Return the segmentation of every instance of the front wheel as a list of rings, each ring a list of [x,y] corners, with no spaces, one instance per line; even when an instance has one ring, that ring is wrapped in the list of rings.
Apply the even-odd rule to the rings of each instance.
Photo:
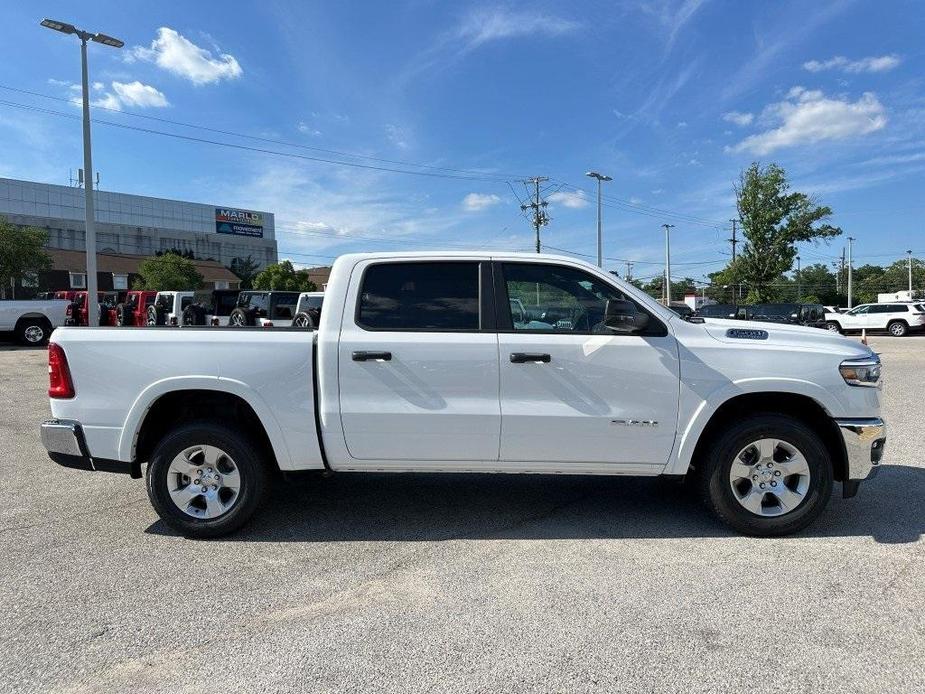
[[[908,327],[906,323],[902,321],[892,321],[888,326],[888,331],[892,336],[897,337],[902,337],[906,335],[908,330]]]
[[[838,322],[832,321],[826,322],[826,329],[832,332],[841,333],[842,331],[841,327]]]
[[[28,346],[40,346],[46,344],[50,336],[51,330],[46,321],[39,319],[27,319],[21,321],[16,327],[15,333],[18,343]]]
[[[708,508],[726,524],[747,535],[767,537],[790,534],[805,528],[821,514],[830,498],[833,484],[833,468],[828,451],[816,433],[801,421],[784,415],[766,413],[749,416],[728,427],[707,448],[698,465],[698,479],[701,495]]]
[[[190,538],[209,538],[222,536],[235,531],[248,521],[260,504],[266,492],[268,475],[266,466],[250,439],[230,429],[211,422],[198,422],[186,425],[167,435],[157,446],[151,456],[147,471],[146,486],[150,501],[160,517],[169,526]]]

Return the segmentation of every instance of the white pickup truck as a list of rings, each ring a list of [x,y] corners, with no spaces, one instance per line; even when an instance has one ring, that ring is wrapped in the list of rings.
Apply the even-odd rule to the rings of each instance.
[[[68,300],[6,300],[0,301],[0,332],[14,332],[17,341],[24,345],[37,346],[45,344],[55,328],[64,325],[69,301]]]
[[[166,330],[65,328],[54,332],[48,353],[52,418],[41,425],[42,439],[53,460],[63,465],[90,470],[126,472],[137,479],[147,463],[146,486],[152,504],[166,524],[193,538],[217,536],[238,529],[259,506],[272,471],[557,473],[689,477],[708,506],[721,519],[743,533],[778,536],[804,528],[823,511],[836,480],[847,498],[879,468],[885,444],[885,428],[880,416],[880,361],[868,347],[839,335],[800,326],[727,320],[688,322],[633,287],[591,265],[569,258],[540,255],[471,253],[410,253],[342,255],[333,266],[317,331],[227,328]]]

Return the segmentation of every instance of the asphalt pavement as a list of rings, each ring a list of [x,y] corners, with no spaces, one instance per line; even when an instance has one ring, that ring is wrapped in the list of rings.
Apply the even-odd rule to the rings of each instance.
[[[853,500],[840,499],[840,485],[821,520],[798,536],[771,540],[740,537],[714,521],[681,486],[657,480],[559,476],[339,474],[327,479],[315,476],[277,485],[268,504],[240,535],[216,541],[187,541],[164,526],[149,505],[142,484],[125,476],[67,470],[49,461],[39,441],[38,424],[48,416],[45,350],[0,346],[0,692],[290,692],[313,691],[642,692],[925,692],[925,465],[921,459],[925,441],[925,337],[870,339],[883,358],[889,436],[884,468]]]

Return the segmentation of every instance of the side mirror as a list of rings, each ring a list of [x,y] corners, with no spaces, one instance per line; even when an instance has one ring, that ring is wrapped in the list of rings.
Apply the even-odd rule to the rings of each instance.
[[[645,328],[649,320],[648,314],[638,311],[636,307],[632,302],[621,300],[608,300],[606,304],[604,322],[606,327],[616,333],[625,334],[631,334],[639,332]]]

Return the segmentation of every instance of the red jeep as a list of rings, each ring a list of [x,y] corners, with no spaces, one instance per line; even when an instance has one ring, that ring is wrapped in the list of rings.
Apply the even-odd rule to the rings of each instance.
[[[88,326],[87,291],[80,291],[74,293],[71,303],[66,310],[65,324],[71,326]],[[110,325],[110,310],[118,300],[118,292],[109,292],[97,291],[99,306],[99,326]]]
[[[109,310],[109,325],[129,327],[147,327],[147,309],[154,303],[157,291],[149,291],[132,290],[127,292],[123,300]]]

